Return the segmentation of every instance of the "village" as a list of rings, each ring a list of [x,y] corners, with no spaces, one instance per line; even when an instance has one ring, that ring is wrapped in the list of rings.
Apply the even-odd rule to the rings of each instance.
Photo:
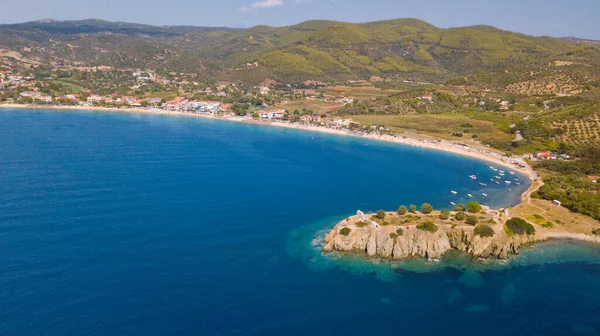
[[[372,135],[395,138],[400,135],[380,124],[362,124],[350,117],[339,116],[334,113],[321,113],[305,108],[286,109],[277,107],[289,101],[316,102],[338,107],[351,106],[355,103],[355,99],[342,93],[334,94],[325,94],[317,89],[327,88],[329,84],[321,81],[309,80],[294,85],[281,83],[268,79],[256,86],[249,86],[238,83],[222,81],[208,86],[176,74],[168,78],[139,70],[121,74],[126,78],[127,93],[123,94],[115,92],[100,95],[100,91],[110,91],[100,85],[96,90],[82,88],[75,93],[52,94],[53,90],[48,89],[52,84],[52,80],[32,74],[13,73],[12,69],[5,67],[0,69],[0,91],[3,95],[0,104],[17,104],[31,106],[94,108],[113,109],[127,109],[135,111],[159,111],[222,118],[242,118],[245,122],[258,123],[272,123],[303,126],[346,132],[353,135],[362,136]],[[568,160],[577,159],[565,154],[560,154],[549,151],[526,153],[512,158],[535,161],[542,160]],[[463,143],[459,144],[449,141],[421,139],[421,144],[429,143],[462,148],[469,148]],[[513,107],[509,100],[498,99],[487,102],[494,104],[498,111],[506,111]],[[432,95],[424,95],[416,98],[425,106],[434,104],[441,97]],[[370,82],[382,82],[383,78],[372,78],[368,81],[349,81],[348,85],[366,85]],[[482,109],[486,106],[486,101],[478,99],[471,102]],[[412,85],[426,85],[411,78],[403,82]],[[153,94],[143,89],[156,86],[161,88]],[[97,69],[94,74],[104,74],[103,69]]]

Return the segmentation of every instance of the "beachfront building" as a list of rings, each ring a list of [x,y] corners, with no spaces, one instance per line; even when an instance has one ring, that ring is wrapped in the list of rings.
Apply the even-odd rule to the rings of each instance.
[[[177,97],[172,100],[168,101],[164,104],[165,109],[173,111],[178,110],[182,110],[188,102],[188,100],[184,97]]]
[[[106,101],[106,97],[97,95],[91,95],[87,98],[86,102],[90,104],[103,102]]]
[[[195,102],[190,102],[186,105],[185,110],[195,112],[201,114],[214,114],[219,111],[221,107],[221,103],[217,101],[193,101]]]
[[[265,110],[261,111],[258,111],[259,117],[262,119],[282,119],[286,117],[287,113],[283,110]]]

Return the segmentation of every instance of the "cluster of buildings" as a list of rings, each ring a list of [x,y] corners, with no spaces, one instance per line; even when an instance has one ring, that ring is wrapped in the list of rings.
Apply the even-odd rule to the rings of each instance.
[[[53,101],[52,96],[46,95],[43,94],[38,91],[26,91],[21,93],[20,94],[21,97],[27,97],[39,102],[49,103]]]
[[[172,111],[183,111],[194,112],[204,114],[213,114],[217,112],[221,109],[221,102],[217,101],[192,101],[184,97],[177,97],[172,100],[168,101],[162,105],[163,108]]]
[[[530,153],[526,153],[521,156],[525,159],[544,160],[555,160],[559,159],[566,160],[574,159],[575,158],[571,156],[566,154],[559,154],[548,151],[541,151],[543,152]]]

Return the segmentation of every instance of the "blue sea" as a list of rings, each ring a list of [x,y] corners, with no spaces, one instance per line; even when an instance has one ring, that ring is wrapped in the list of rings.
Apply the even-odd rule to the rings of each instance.
[[[320,253],[319,238],[341,218],[362,211],[392,210],[403,204],[430,202],[438,208],[465,201],[468,192],[481,202],[497,208],[514,204],[528,183],[506,190],[506,185],[481,187],[477,182],[488,180],[496,174],[483,161],[435,151],[361,139],[239,123],[185,117],[80,111],[14,110],[1,109],[0,120],[0,335],[448,335],[600,335],[600,248],[596,245],[558,241],[539,244],[506,263],[474,264],[468,257],[452,253],[435,265],[418,259],[406,262],[377,261],[355,256]],[[469,180],[470,174],[478,174],[478,181]]]

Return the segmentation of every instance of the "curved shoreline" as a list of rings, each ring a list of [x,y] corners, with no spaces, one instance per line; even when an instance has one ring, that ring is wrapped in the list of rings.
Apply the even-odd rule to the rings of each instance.
[[[505,157],[497,152],[466,146],[443,140],[439,141],[429,141],[400,136],[361,134],[354,133],[348,130],[335,129],[318,126],[295,123],[273,121],[263,122],[238,116],[217,116],[168,111],[154,108],[109,108],[89,106],[72,106],[9,104],[0,104],[0,108],[31,109],[69,110],[84,111],[97,111],[123,113],[132,113],[158,115],[179,116],[238,122],[250,124],[280,127],[305,131],[309,131],[389,142],[416,147],[437,150],[478,159],[520,172],[530,179],[530,186],[521,196],[521,200],[525,195],[530,193],[535,181],[541,182],[541,180],[535,171],[523,160],[519,158],[511,158]],[[509,161],[517,162],[525,167],[521,168]]]
[[[270,126],[345,136],[390,142],[415,147],[430,149],[469,157],[510,169],[523,174],[530,179],[528,188],[521,194],[520,201],[517,205],[522,203],[543,183],[535,171],[523,160],[505,157],[493,151],[465,146],[450,141],[429,141],[400,136],[361,134],[350,131],[303,124],[273,121],[265,122],[238,116],[217,116],[168,111],[160,109],[138,108],[111,108],[79,106],[53,106],[10,104],[1,104],[0,108],[10,109],[49,110],[78,111],[126,113],[190,117],[238,122],[250,124]],[[549,240],[575,240],[589,242],[600,243],[600,238],[587,235],[569,232],[553,232],[544,237],[539,237],[540,241]],[[522,164],[525,168],[521,168],[510,161]],[[506,209],[510,211],[514,206]]]

